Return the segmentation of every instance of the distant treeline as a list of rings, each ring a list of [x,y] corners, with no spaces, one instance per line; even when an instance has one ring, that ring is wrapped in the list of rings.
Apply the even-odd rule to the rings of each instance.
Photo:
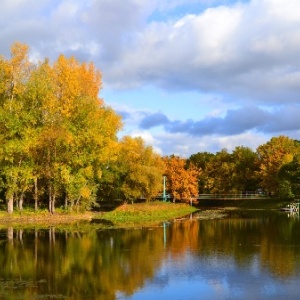
[[[273,137],[273,138],[265,144],[261,145],[254,151],[247,147],[241,146],[237,147],[230,153],[225,149],[215,154],[205,152],[201,152],[191,155],[187,161],[187,165],[192,164],[201,170],[199,178],[199,193],[215,193],[219,194],[232,193],[239,193],[248,191],[253,192],[259,191],[267,195],[285,198],[292,198],[300,194],[300,142],[284,136]]]
[[[224,150],[215,154],[205,152],[195,154],[186,160],[176,156],[162,157],[153,151],[152,147],[146,145],[142,139],[128,137],[118,140],[117,133],[122,127],[121,118],[98,97],[102,85],[101,74],[92,63],[81,63],[73,57],[69,58],[61,55],[51,64],[48,59],[37,63],[30,62],[28,55],[28,46],[20,43],[14,43],[11,48],[11,58],[0,57],[0,184],[2,199],[8,212],[12,213],[15,207],[22,211],[24,204],[35,209],[47,207],[52,214],[57,206],[66,209],[86,210],[96,206],[102,201],[113,201],[117,199],[124,201],[134,201],[139,198],[150,200],[162,192],[164,175],[166,179],[166,189],[173,199],[188,199],[200,193],[232,193],[262,189],[272,195],[290,197],[298,194],[300,173],[298,165],[300,149],[299,143],[284,136],[274,138],[254,151],[245,147],[237,147],[231,154]]]

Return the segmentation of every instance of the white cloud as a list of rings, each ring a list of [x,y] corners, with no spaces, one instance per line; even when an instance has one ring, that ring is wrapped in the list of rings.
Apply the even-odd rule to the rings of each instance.
[[[227,149],[230,153],[234,150],[236,146],[241,146],[250,147],[254,152],[258,146],[262,144],[267,142],[271,136],[259,135],[255,133],[248,132],[240,135],[225,137],[213,136],[215,135],[200,137],[192,137],[186,134],[172,134],[164,133],[158,134],[153,136],[155,142],[160,148],[161,153],[165,155],[178,155],[187,158],[192,154],[200,152],[209,152],[214,153],[219,151],[222,149]]]
[[[155,152],[161,155],[163,155],[164,154],[162,149],[161,148],[161,142],[153,136],[151,132],[147,131],[142,131],[134,130],[131,134],[132,137],[142,137],[142,138],[145,142],[145,144],[152,147]]]
[[[257,0],[225,6],[217,6],[217,3],[226,3],[226,1],[164,1],[134,0],[121,1],[93,0],[83,2],[66,0],[37,2],[32,0],[2,1],[0,14],[2,27],[0,37],[3,42],[0,46],[2,53],[8,54],[8,47],[15,39],[29,43],[36,53],[40,51],[45,56],[56,57],[59,52],[76,55],[79,59],[92,60],[103,70],[105,83],[117,88],[132,88],[146,83],[169,89],[195,90],[228,95],[224,99],[236,98],[243,99],[252,97],[252,101],[281,101],[283,96],[288,101],[298,101],[299,90],[297,69],[300,63],[299,51],[300,47],[300,3],[296,0],[283,1],[275,0]],[[185,15],[178,19],[171,18],[155,22],[147,23],[148,18],[156,11],[163,11],[167,12],[181,5],[197,5],[216,4],[199,13]]]
[[[67,0],[45,1],[27,0],[2,0],[0,6],[0,52],[8,56],[10,44],[17,40],[29,44],[32,49],[31,58],[36,60],[46,57],[54,60],[61,51],[66,55],[75,55],[79,60],[93,60],[103,73],[104,85],[113,89],[127,89],[143,86],[155,86],[166,91],[192,91],[208,97],[199,97],[198,105],[193,104],[195,109],[205,111],[205,115],[193,120],[184,114],[187,109],[182,98],[182,120],[172,120],[171,113],[165,111],[159,116],[155,110],[147,109],[146,95],[140,94],[140,101],[145,104],[145,109],[120,109],[124,114],[126,125],[125,133],[142,134],[146,140],[163,153],[181,153],[185,155],[202,150],[216,151],[221,147],[231,148],[237,144],[256,145],[264,140],[264,134],[288,132],[297,138],[299,129],[297,115],[300,91],[300,0],[256,0],[244,1],[214,0],[95,0],[81,1]],[[181,132],[171,133],[153,131],[143,131],[135,129],[146,116],[149,127],[154,122],[161,124],[170,121],[171,127],[187,128]],[[265,115],[270,116],[267,123],[254,123],[262,119],[258,111],[262,106],[266,112],[271,107],[276,109]],[[240,107],[252,107],[255,114],[249,121],[246,113],[238,114]],[[200,128],[206,124],[209,135],[195,136],[195,127],[198,123]],[[212,128],[219,128],[218,134],[212,133]],[[232,135],[228,138],[226,130],[231,130]],[[151,113],[156,113],[156,119],[151,119]],[[155,18],[154,14],[159,14],[159,18]]]
[[[225,93],[230,97],[245,99],[250,95],[254,101],[266,102],[281,101],[284,96],[286,101],[298,101],[299,85],[293,84],[297,81],[295,71],[300,63],[300,58],[298,54],[300,49],[300,20],[295,19],[295,7],[300,8],[300,2],[292,0],[293,5],[289,5],[281,12],[277,9],[278,1],[268,1],[253,1],[249,3],[208,9],[199,15],[188,15],[175,22],[158,22],[150,24],[138,34],[119,59],[110,66],[105,78],[113,85],[120,87],[149,83],[156,84],[162,87],[172,89],[193,89],[206,92]]]

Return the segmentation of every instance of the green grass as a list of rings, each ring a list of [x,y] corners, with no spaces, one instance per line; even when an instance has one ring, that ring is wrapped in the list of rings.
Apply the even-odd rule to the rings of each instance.
[[[14,228],[47,228],[50,226],[54,226],[57,228],[72,228],[89,230],[87,228],[106,228],[134,226],[141,226],[154,225],[163,221],[181,217],[197,210],[197,209],[186,204],[177,203],[179,204],[162,202],[156,201],[158,202],[145,203],[127,204],[117,207],[114,211],[106,212],[92,212],[80,213],[63,211],[57,210],[53,216],[46,210],[38,210],[36,213],[33,209],[27,208],[21,212],[16,210],[10,215],[5,211],[0,211],[0,228],[5,228],[9,226],[14,226]]]
[[[184,217],[197,210],[209,209],[220,208],[234,208],[242,210],[263,210],[278,209],[285,206],[292,201],[289,200],[275,199],[248,200],[244,200],[234,201],[236,200],[200,201],[197,207],[192,207],[188,204],[164,202],[158,201],[147,203],[124,204],[109,212],[90,212],[82,213],[70,212],[58,209],[54,215],[51,215],[46,209],[35,212],[33,209],[27,208],[22,211],[15,210],[13,214],[9,215],[6,211],[0,211],[0,229],[10,226],[14,226],[14,228],[49,228],[49,226],[55,226],[55,228],[65,230],[74,230],[87,231],[98,228],[110,228],[150,226],[157,225],[163,221],[167,221],[172,219]]]
[[[26,208],[21,211],[16,210],[11,214],[9,214],[5,211],[0,211],[0,229],[9,227],[20,228],[49,228],[50,226],[54,226],[57,228],[70,227],[76,227],[80,222],[80,228],[82,223],[89,223],[93,216],[93,213],[86,212],[86,213],[67,212],[58,209],[56,213],[52,215],[45,209],[39,209],[37,212],[30,208]]]
[[[113,222],[114,224],[129,223],[159,222],[172,219],[181,217],[186,215],[197,210],[197,209],[186,204],[179,204],[159,202],[153,202],[149,203],[129,204],[122,205],[113,211],[102,214],[100,219],[104,219]]]

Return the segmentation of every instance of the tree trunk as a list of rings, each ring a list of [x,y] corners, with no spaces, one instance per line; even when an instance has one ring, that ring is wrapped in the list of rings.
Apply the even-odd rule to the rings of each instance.
[[[67,194],[65,195],[65,199],[64,208],[67,209],[68,207],[68,198]]]
[[[79,196],[76,201],[75,206],[76,204],[76,210],[78,213],[79,209],[79,202],[81,198],[81,196]]]
[[[51,213],[54,214],[55,212],[55,206],[56,196],[55,191],[52,196],[51,209]]]
[[[74,205],[74,201],[72,199],[70,202],[70,209],[72,212]]]
[[[14,198],[13,194],[11,195],[10,195],[7,201],[7,212],[10,214],[14,213],[13,212],[13,202]]]
[[[23,209],[24,195],[24,193],[21,193],[18,203],[20,204],[18,204],[18,208],[21,212]]]

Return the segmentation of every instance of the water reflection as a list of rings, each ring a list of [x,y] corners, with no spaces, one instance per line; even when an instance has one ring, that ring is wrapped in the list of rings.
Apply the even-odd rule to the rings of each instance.
[[[195,218],[182,221],[167,223],[155,228],[100,230],[92,230],[88,232],[59,230],[53,227],[46,230],[28,230],[8,228],[0,232],[0,299],[47,299],[51,298],[70,299],[197,299],[280,299],[284,296],[297,299],[300,294],[299,280],[300,276],[299,268],[300,254],[299,219],[276,213],[271,214],[245,213],[239,215],[233,213],[229,218],[216,220],[199,220]]]

